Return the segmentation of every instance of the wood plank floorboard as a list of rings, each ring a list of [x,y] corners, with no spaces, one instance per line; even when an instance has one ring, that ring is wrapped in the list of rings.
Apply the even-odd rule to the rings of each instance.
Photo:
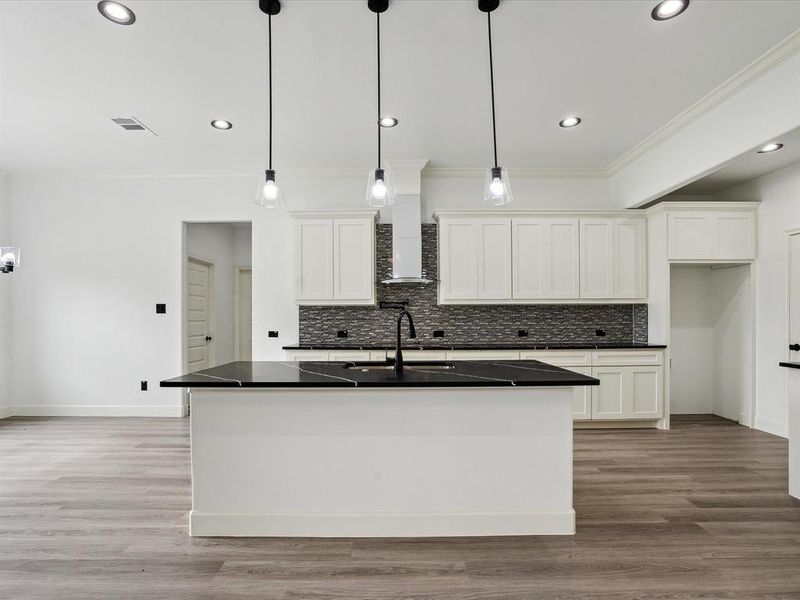
[[[800,600],[800,503],[787,495],[787,441],[710,415],[673,417],[673,430],[576,430],[574,455],[577,534],[573,536],[413,539],[291,539],[189,538],[190,493],[188,419],[102,418],[13,418],[0,421],[0,597],[4,600],[207,600],[400,600]]]

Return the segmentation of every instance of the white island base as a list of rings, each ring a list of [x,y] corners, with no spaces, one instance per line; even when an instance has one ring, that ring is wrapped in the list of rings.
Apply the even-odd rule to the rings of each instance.
[[[191,397],[192,507],[189,532],[194,536],[415,537],[574,534],[575,522],[572,500],[572,387],[365,388],[192,388]]]

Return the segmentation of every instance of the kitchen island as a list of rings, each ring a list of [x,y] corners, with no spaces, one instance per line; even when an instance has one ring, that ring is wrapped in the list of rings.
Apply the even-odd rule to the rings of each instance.
[[[397,376],[389,364],[312,362],[236,362],[161,382],[162,387],[189,387],[191,399],[192,505],[189,530],[192,536],[243,536],[386,537],[569,534],[575,529],[572,502],[572,387],[599,384],[596,379],[536,361],[453,361],[446,363],[410,364]]]

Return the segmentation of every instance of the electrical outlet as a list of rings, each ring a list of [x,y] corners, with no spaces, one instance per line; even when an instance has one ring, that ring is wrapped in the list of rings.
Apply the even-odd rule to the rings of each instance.
[[[595,331],[595,335],[598,337],[605,337],[606,335],[606,331],[602,329],[596,329]]]
[[[444,330],[434,330],[433,333],[433,337],[436,338],[443,338],[444,336]]]
[[[529,333],[527,329],[519,329],[517,332],[517,336],[520,337],[528,337]]]
[[[279,336],[279,332],[274,330],[270,330],[269,332],[268,330],[268,337],[271,338],[278,338]]]
[[[337,338],[347,338],[348,336],[348,331],[346,330],[337,330]]]
[[[146,380],[142,380],[140,383],[140,387],[141,391],[148,391],[148,383]]]
[[[157,303],[156,306],[156,314],[166,314],[166,304],[162,303]]]

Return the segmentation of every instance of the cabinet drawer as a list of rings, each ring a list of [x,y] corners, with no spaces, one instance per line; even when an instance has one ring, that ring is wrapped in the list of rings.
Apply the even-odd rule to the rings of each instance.
[[[536,360],[556,366],[561,367],[576,367],[591,366],[591,362],[592,352],[560,351],[520,351],[520,360]]]
[[[418,350],[403,350],[403,359],[408,362],[419,361],[443,361],[447,359],[447,353],[444,351]],[[395,351],[391,350],[386,352],[387,356],[394,358],[395,355]]]
[[[663,365],[663,351],[633,350],[635,351],[595,351],[593,354],[593,366],[638,366]]]
[[[297,350],[286,350],[286,359],[289,361],[329,361],[329,353],[325,351]]]
[[[487,361],[496,360],[519,360],[520,353],[517,351],[502,351],[486,350],[484,351],[448,351],[446,354],[446,360],[483,360]]]
[[[371,353],[368,351],[330,351],[328,361],[339,362],[348,362],[352,361],[365,362],[371,360]]]

